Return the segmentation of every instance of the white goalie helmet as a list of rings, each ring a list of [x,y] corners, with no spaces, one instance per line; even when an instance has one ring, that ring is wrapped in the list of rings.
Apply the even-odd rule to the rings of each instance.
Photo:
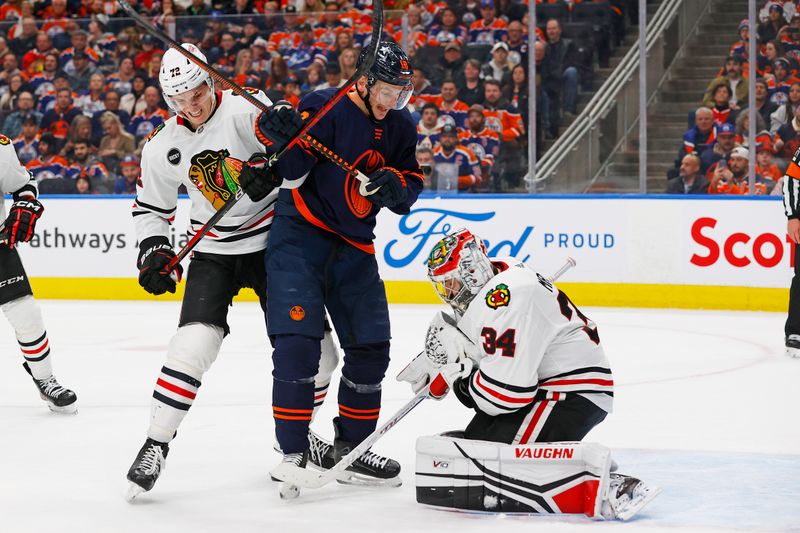
[[[173,97],[190,90],[194,89],[204,83],[208,84],[213,99],[213,81],[210,75],[198,65],[188,59],[175,49],[170,48],[163,56],[159,75],[159,80],[165,101],[174,112],[180,113],[172,100]],[[183,42],[182,47],[203,61],[207,61],[206,57],[195,45]]]

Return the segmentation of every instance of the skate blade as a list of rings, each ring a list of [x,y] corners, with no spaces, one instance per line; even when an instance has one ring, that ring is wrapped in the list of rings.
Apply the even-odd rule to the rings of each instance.
[[[402,486],[402,480],[399,476],[392,478],[384,479],[346,471],[341,477],[337,477],[337,482],[344,485],[372,487],[381,487],[396,488]]]
[[[132,482],[129,482],[129,486],[125,496],[125,498],[128,503],[132,503],[138,496],[145,492],[145,489],[138,485]]]
[[[46,402],[49,409],[52,412],[60,414],[68,414],[72,415],[77,413],[77,404],[73,403],[65,406],[57,406],[49,402]]]
[[[631,501],[625,508],[616,514],[616,518],[617,518],[623,521],[627,521],[634,516],[660,493],[664,490],[662,488],[653,486],[654,487],[647,486],[644,490],[642,495],[636,499]]]

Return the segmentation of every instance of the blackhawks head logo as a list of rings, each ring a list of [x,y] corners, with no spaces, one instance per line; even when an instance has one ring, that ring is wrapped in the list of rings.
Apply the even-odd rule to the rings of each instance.
[[[242,162],[229,156],[228,150],[224,149],[219,151],[205,150],[198,154],[192,156],[189,172],[189,178],[208,201],[212,203],[213,207],[218,210],[235,194],[239,187],[239,177],[242,167]]]
[[[507,285],[503,284],[500,284],[487,292],[485,299],[487,306],[493,309],[496,309],[500,307],[508,306],[510,302],[510,291]]]

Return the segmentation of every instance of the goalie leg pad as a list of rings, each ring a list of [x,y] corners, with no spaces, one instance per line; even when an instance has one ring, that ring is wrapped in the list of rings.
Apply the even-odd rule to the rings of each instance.
[[[148,437],[160,442],[167,442],[171,441],[184,417],[193,403],[201,383],[202,377],[216,359],[220,349],[224,335],[223,327],[200,323],[193,323],[180,326],[168,345],[166,362],[161,370],[154,389],[151,405],[151,416]]]
[[[3,312],[14,330],[22,354],[31,371],[32,376],[36,379],[41,380],[49,378],[53,374],[51,361],[49,342],[42,317],[40,307],[31,295],[27,295],[6,303],[1,306]]]
[[[535,514],[580,514],[600,518],[603,498],[608,486],[611,461],[610,450],[602,445],[592,443],[566,442],[519,445],[511,445],[493,442],[468,440],[439,435],[419,437],[416,444],[416,495],[419,503],[433,506],[474,511]]]

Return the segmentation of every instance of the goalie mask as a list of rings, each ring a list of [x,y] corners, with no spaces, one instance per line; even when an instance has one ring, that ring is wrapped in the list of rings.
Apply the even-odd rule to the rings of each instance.
[[[163,56],[159,75],[159,79],[164,99],[169,107],[176,113],[192,121],[196,120],[194,113],[198,112],[198,99],[211,98],[211,110],[215,104],[215,98],[212,77],[198,65],[191,61],[175,49],[170,48]],[[183,43],[182,47],[204,62],[207,62],[206,56],[194,45],[189,43]],[[207,89],[201,86],[207,85]],[[202,87],[202,91],[197,89]]]
[[[428,276],[441,299],[452,307],[459,316],[463,315],[472,300],[495,274],[484,243],[467,229],[461,229],[440,240],[431,251],[427,261]]]

